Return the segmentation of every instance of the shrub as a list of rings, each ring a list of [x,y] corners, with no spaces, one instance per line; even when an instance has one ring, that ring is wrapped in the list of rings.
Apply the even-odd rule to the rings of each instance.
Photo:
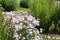
[[[20,7],[28,8],[28,1],[30,0],[21,0],[20,3]]]
[[[17,12],[14,11],[14,12],[7,12],[4,14],[4,31],[3,31],[3,34],[0,35],[5,35],[2,37],[3,38],[3,40],[42,40],[42,38],[41,38],[38,29],[35,28],[35,26],[39,26],[39,20],[34,18],[36,18],[28,14],[27,12],[23,12],[23,11],[17,11]],[[21,14],[20,14],[21,13]],[[2,40],[2,39],[1,39]]]
[[[6,11],[10,11],[17,10],[19,6],[19,2],[18,4],[17,0],[2,0],[1,2],[2,6]]]
[[[29,6],[31,10],[32,13],[31,14],[37,18],[40,18],[40,27],[44,28],[46,32],[48,29],[49,31],[49,26],[51,25],[51,21],[52,21],[50,18],[54,12],[55,11],[55,7],[54,0],[36,0],[38,1],[34,0],[29,0]]]

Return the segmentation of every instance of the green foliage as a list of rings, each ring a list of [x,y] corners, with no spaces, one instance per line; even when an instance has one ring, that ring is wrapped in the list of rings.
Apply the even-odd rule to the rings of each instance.
[[[40,18],[40,23],[41,27],[46,28],[48,29],[50,24],[49,24],[51,19],[49,18],[53,15],[51,14],[54,13],[55,7],[54,0],[36,0],[38,1],[34,0],[29,0],[29,6],[31,10],[33,16],[37,17],[35,18]]]
[[[28,8],[28,1],[30,0],[21,0],[20,5],[20,7]]]
[[[2,26],[3,22],[3,18],[0,10],[0,40],[1,40],[2,36],[2,32],[3,28]]]
[[[2,7],[7,11],[10,11],[17,10],[19,6],[19,4],[17,0],[1,0]]]
[[[13,29],[12,31],[13,28],[8,25],[12,22],[7,21],[5,25],[4,23],[4,19],[3,16],[4,16],[1,11],[0,16],[0,40],[13,40],[12,35],[13,37]]]
[[[59,33],[60,31],[60,6],[58,6],[57,8],[56,6],[55,12],[51,17],[51,19],[53,23],[51,24],[50,31],[54,32],[55,33]],[[54,26],[53,27],[53,25],[54,25]]]
[[[9,28],[10,21],[9,23],[9,21],[5,23],[7,24],[5,24],[4,17],[4,11],[3,13],[1,6],[0,8],[0,40],[13,40],[12,35],[13,37],[13,33],[11,32],[13,32],[12,28]]]

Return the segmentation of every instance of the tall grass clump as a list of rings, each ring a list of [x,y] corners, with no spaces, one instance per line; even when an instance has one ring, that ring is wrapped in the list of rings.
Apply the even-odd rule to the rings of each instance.
[[[1,11],[4,9],[0,6],[0,40],[13,40],[12,37],[12,31],[11,33],[12,29],[10,28],[8,28],[10,22],[9,21],[5,23],[7,24],[5,26],[4,15],[5,17],[5,12]],[[0,5],[1,5],[1,4],[0,3]],[[7,37],[7,35],[8,35],[8,36]]]
[[[36,18],[40,18],[40,27],[42,27],[44,29],[46,30],[44,31],[48,30],[52,20],[50,18],[55,11],[55,3],[54,2],[56,1],[52,0],[29,0],[29,2],[28,3],[32,13],[32,15],[36,17]]]
[[[7,11],[10,11],[17,10],[19,6],[19,2],[16,0],[1,0],[2,7]]]
[[[3,22],[4,18],[3,20],[2,10],[1,9],[2,9],[0,5],[0,39],[1,40],[2,40],[3,28]]]
[[[51,18],[52,22],[51,26],[50,26],[49,30],[54,33],[58,33],[59,35],[60,31],[60,6],[58,5],[55,9],[55,13],[53,14]]]

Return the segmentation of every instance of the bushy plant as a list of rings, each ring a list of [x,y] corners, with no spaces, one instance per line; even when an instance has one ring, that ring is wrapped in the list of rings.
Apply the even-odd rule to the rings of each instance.
[[[40,18],[40,22],[41,20],[40,24],[41,22],[40,27],[41,27],[47,30],[44,31],[48,30],[51,22],[50,16],[51,17],[55,10],[55,1],[53,0],[29,0],[29,6],[31,10],[33,17],[34,15],[37,19],[37,17]]]
[[[3,36],[4,34],[3,38],[2,36],[3,40],[42,40],[42,38],[40,36],[38,29],[35,28],[35,26],[39,26],[39,19],[34,19],[36,18],[30,15],[26,13],[28,12],[19,11],[15,12],[16,11],[12,12],[6,12],[4,15],[4,27]],[[21,14],[20,15],[20,13],[21,13]],[[1,38],[1,40],[2,40],[2,39]]]
[[[20,7],[28,8],[28,1],[30,0],[21,0],[20,3]]]
[[[19,4],[17,0],[1,0],[2,7],[7,11],[10,11],[17,10],[19,6]]]

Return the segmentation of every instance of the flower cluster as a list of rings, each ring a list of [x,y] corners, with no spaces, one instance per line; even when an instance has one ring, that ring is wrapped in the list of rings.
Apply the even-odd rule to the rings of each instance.
[[[14,27],[14,31],[13,38],[16,40],[41,40],[41,36],[40,38],[39,32],[37,28],[34,27],[39,26],[39,19],[34,19],[36,18],[30,15],[26,12],[21,11],[15,12],[16,11],[13,12],[6,12],[6,14],[4,18],[5,22],[8,20],[12,21],[11,22],[12,27]]]

